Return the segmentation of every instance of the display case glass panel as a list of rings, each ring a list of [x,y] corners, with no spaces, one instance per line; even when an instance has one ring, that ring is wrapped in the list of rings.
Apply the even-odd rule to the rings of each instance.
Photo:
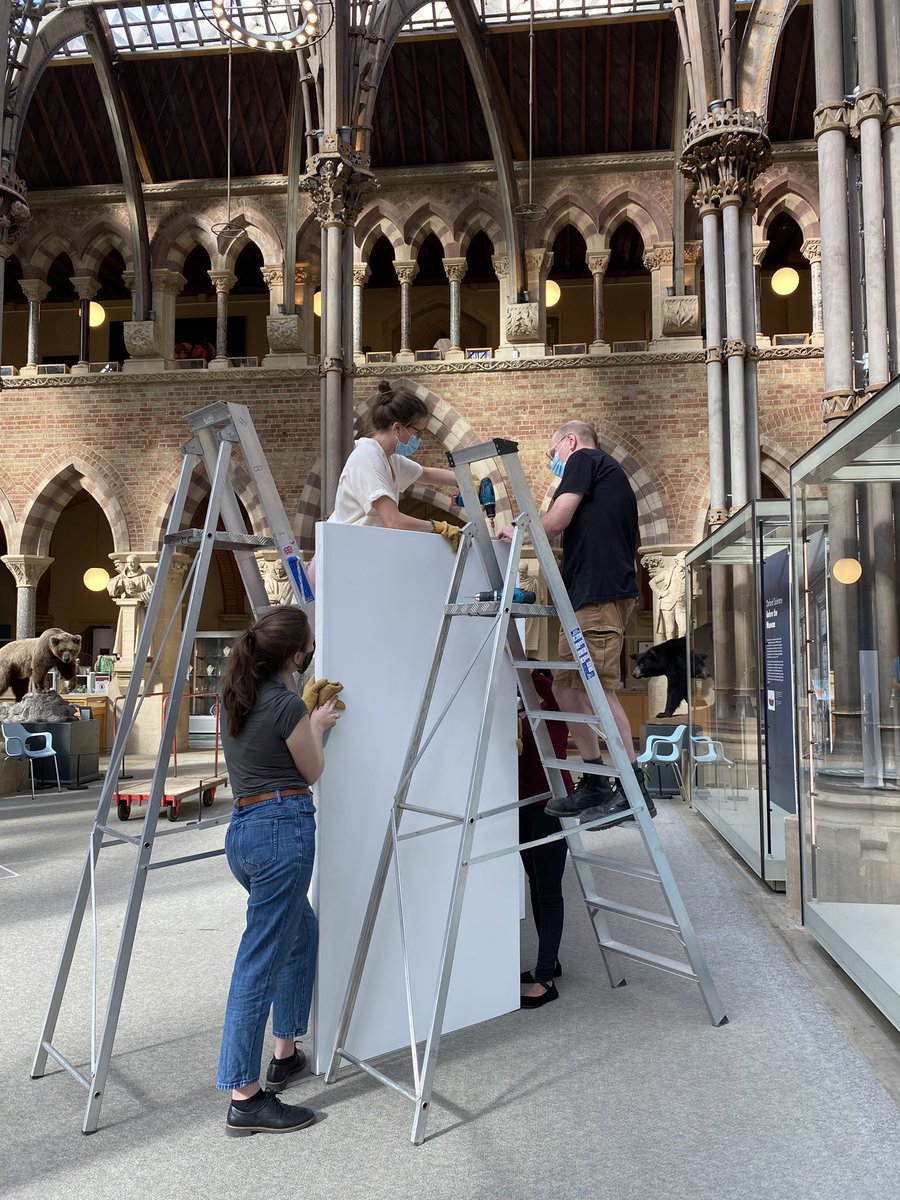
[[[221,696],[222,683],[232,642],[237,635],[232,631],[217,632],[198,632],[195,639],[192,663],[191,693],[213,693],[213,695],[191,695],[189,702],[189,737],[191,745],[199,747],[214,744],[217,727],[216,723],[217,697]]]
[[[690,715],[692,724],[702,725],[704,734],[691,737],[687,747],[688,785],[692,803],[766,883],[780,888],[785,878],[785,817],[796,810],[794,698],[790,651],[790,507],[788,501],[753,501],[686,555],[689,647],[692,654],[705,656],[703,664],[711,677],[702,688],[691,688]]]
[[[804,922],[821,943],[881,1009],[900,1028],[900,641],[898,637],[898,581],[900,556],[900,383],[897,379],[836,428],[792,467],[794,557],[797,564],[796,602],[799,771]]]

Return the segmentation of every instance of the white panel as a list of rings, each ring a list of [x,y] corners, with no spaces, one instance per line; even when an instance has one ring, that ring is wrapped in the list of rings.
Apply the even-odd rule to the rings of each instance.
[[[326,524],[317,529],[316,674],[344,682],[348,709],[327,740],[325,773],[316,790],[318,831],[317,872],[313,892],[320,928],[314,1031],[315,1071],[327,1069],[351,965],[414,718],[419,706],[454,561],[447,542],[432,535]],[[470,868],[444,1029],[463,1028],[519,1007],[519,856],[514,853]],[[461,837],[458,827],[401,842],[400,859],[418,1039],[425,1037],[433,1004],[438,962],[449,910],[450,890]],[[409,1036],[394,873],[387,886],[346,1049],[366,1059],[408,1045]],[[463,813],[471,777],[489,661],[489,641],[414,774],[409,803],[456,814]],[[483,784],[481,810],[515,801],[517,794],[515,676],[505,661]],[[443,667],[427,727],[428,731],[493,627],[486,618],[454,618]],[[478,823],[475,854],[518,842],[516,810]],[[489,586],[473,549],[461,596]],[[436,823],[431,818],[407,813],[401,832]]]

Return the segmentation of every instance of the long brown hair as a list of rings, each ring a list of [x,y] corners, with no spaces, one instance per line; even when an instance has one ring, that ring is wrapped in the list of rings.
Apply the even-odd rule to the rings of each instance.
[[[256,703],[258,685],[278,674],[288,659],[298,651],[306,648],[309,639],[310,625],[305,612],[294,606],[276,606],[264,612],[254,624],[237,638],[231,648],[223,684],[222,701],[227,717],[227,728],[230,736],[235,737],[239,735],[245,719]]]

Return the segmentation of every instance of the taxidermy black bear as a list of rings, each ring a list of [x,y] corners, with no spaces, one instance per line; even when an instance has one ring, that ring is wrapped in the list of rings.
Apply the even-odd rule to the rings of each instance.
[[[630,655],[634,662],[632,675],[635,679],[665,676],[667,681],[666,709],[656,717],[669,717],[673,715],[681,703],[687,699],[688,693],[686,641],[683,637],[668,640],[653,646],[647,651]],[[691,677],[699,679],[709,679],[712,675],[706,667],[706,655],[692,652]]]

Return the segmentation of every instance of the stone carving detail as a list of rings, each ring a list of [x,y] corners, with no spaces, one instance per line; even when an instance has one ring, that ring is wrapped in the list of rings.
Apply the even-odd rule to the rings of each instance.
[[[678,336],[698,335],[700,330],[700,297],[695,295],[663,297],[662,314],[662,330],[663,336],[671,337]]]
[[[498,278],[507,276],[509,271],[509,257],[506,255],[497,254],[492,256],[492,263],[495,273]]]
[[[723,359],[723,352],[721,346],[711,346],[706,348],[705,353],[705,357],[707,364],[712,363],[721,363]]]
[[[826,393],[823,399],[823,421],[828,422],[845,418],[853,413],[857,406],[857,398],[854,393],[838,392]]]
[[[725,204],[749,204],[755,206],[758,202],[758,192],[753,181],[771,160],[771,146],[766,132],[767,122],[753,111],[723,110],[693,118],[684,134],[684,150],[681,162],[682,172],[698,184],[692,200],[700,211]]]
[[[539,340],[539,306],[537,302],[509,304],[506,314],[506,331],[507,341],[511,343],[528,342],[535,342]]]
[[[260,563],[266,592],[271,604],[276,605],[288,605],[297,603],[293,584],[281,559],[270,561],[264,560]]]
[[[818,139],[824,133],[834,130],[849,133],[850,123],[848,111],[845,104],[823,104],[816,108],[814,115],[814,138]]]
[[[162,353],[159,344],[159,328],[155,321],[131,321],[123,323],[125,344],[131,358],[138,358],[160,357]]]
[[[596,253],[592,253],[587,256],[588,267],[593,275],[603,275],[607,270],[611,255],[611,251],[603,251]]]
[[[691,263],[698,264],[702,262],[703,252],[702,241],[692,241],[684,243],[684,259],[686,263]]]
[[[302,352],[304,348],[301,327],[301,316],[297,314],[267,315],[266,324],[269,348],[274,352]]]
[[[118,572],[109,580],[106,590],[112,599],[125,599],[136,600],[145,605],[149,602],[153,587],[153,579],[145,570],[137,553],[131,553],[118,567]]]
[[[643,557],[641,561],[649,576],[649,583],[656,600],[657,614],[654,632],[663,640],[686,636],[685,571],[685,551],[671,557],[654,554]]]
[[[468,268],[466,259],[456,259],[444,258],[444,268],[448,281],[462,283]]]
[[[362,262],[353,264],[353,284],[357,287],[364,287],[370,276],[370,270],[367,264]]]
[[[340,157],[327,158],[320,154],[314,155],[310,160],[310,171],[300,179],[300,188],[309,194],[317,220],[323,225],[332,224],[354,225],[368,191],[377,184],[369,171],[367,158],[363,155],[350,155],[342,148]]]
[[[659,270],[663,264],[671,264],[674,260],[674,253],[672,245],[657,245],[652,247],[644,253],[643,259],[643,263],[646,268],[651,271]]]
[[[418,273],[418,263],[414,261],[395,260],[393,265],[395,273],[401,285],[408,284],[412,284]]]
[[[753,259],[755,268],[761,268],[764,258],[769,246],[769,241],[762,241],[753,243]]]
[[[891,97],[886,101],[885,106],[884,123],[886,127],[892,127],[900,125],[900,97]]]
[[[821,262],[821,243],[820,239],[806,239],[801,246],[801,252],[810,263],[817,262]]]
[[[551,269],[553,261],[553,255],[551,251],[547,251],[541,248],[527,249],[525,253],[527,271],[530,278],[547,272]]]
[[[746,343],[741,339],[729,339],[725,341],[724,350],[725,358],[734,357],[745,357],[747,348]]]
[[[53,563],[54,559],[50,557],[31,555],[4,555],[1,560],[8,568],[14,577],[17,587],[21,588],[25,587],[32,588],[36,587],[47,568]]]
[[[884,115],[883,93],[878,89],[871,89],[857,96],[853,114],[853,123],[858,126],[865,120],[874,118],[882,120]]]
[[[727,521],[729,514],[727,509],[721,508],[711,508],[709,511],[708,522],[710,529],[715,529],[722,525]]]
[[[284,271],[283,266],[262,266],[261,273],[264,281],[269,289],[278,288],[283,285]]]

